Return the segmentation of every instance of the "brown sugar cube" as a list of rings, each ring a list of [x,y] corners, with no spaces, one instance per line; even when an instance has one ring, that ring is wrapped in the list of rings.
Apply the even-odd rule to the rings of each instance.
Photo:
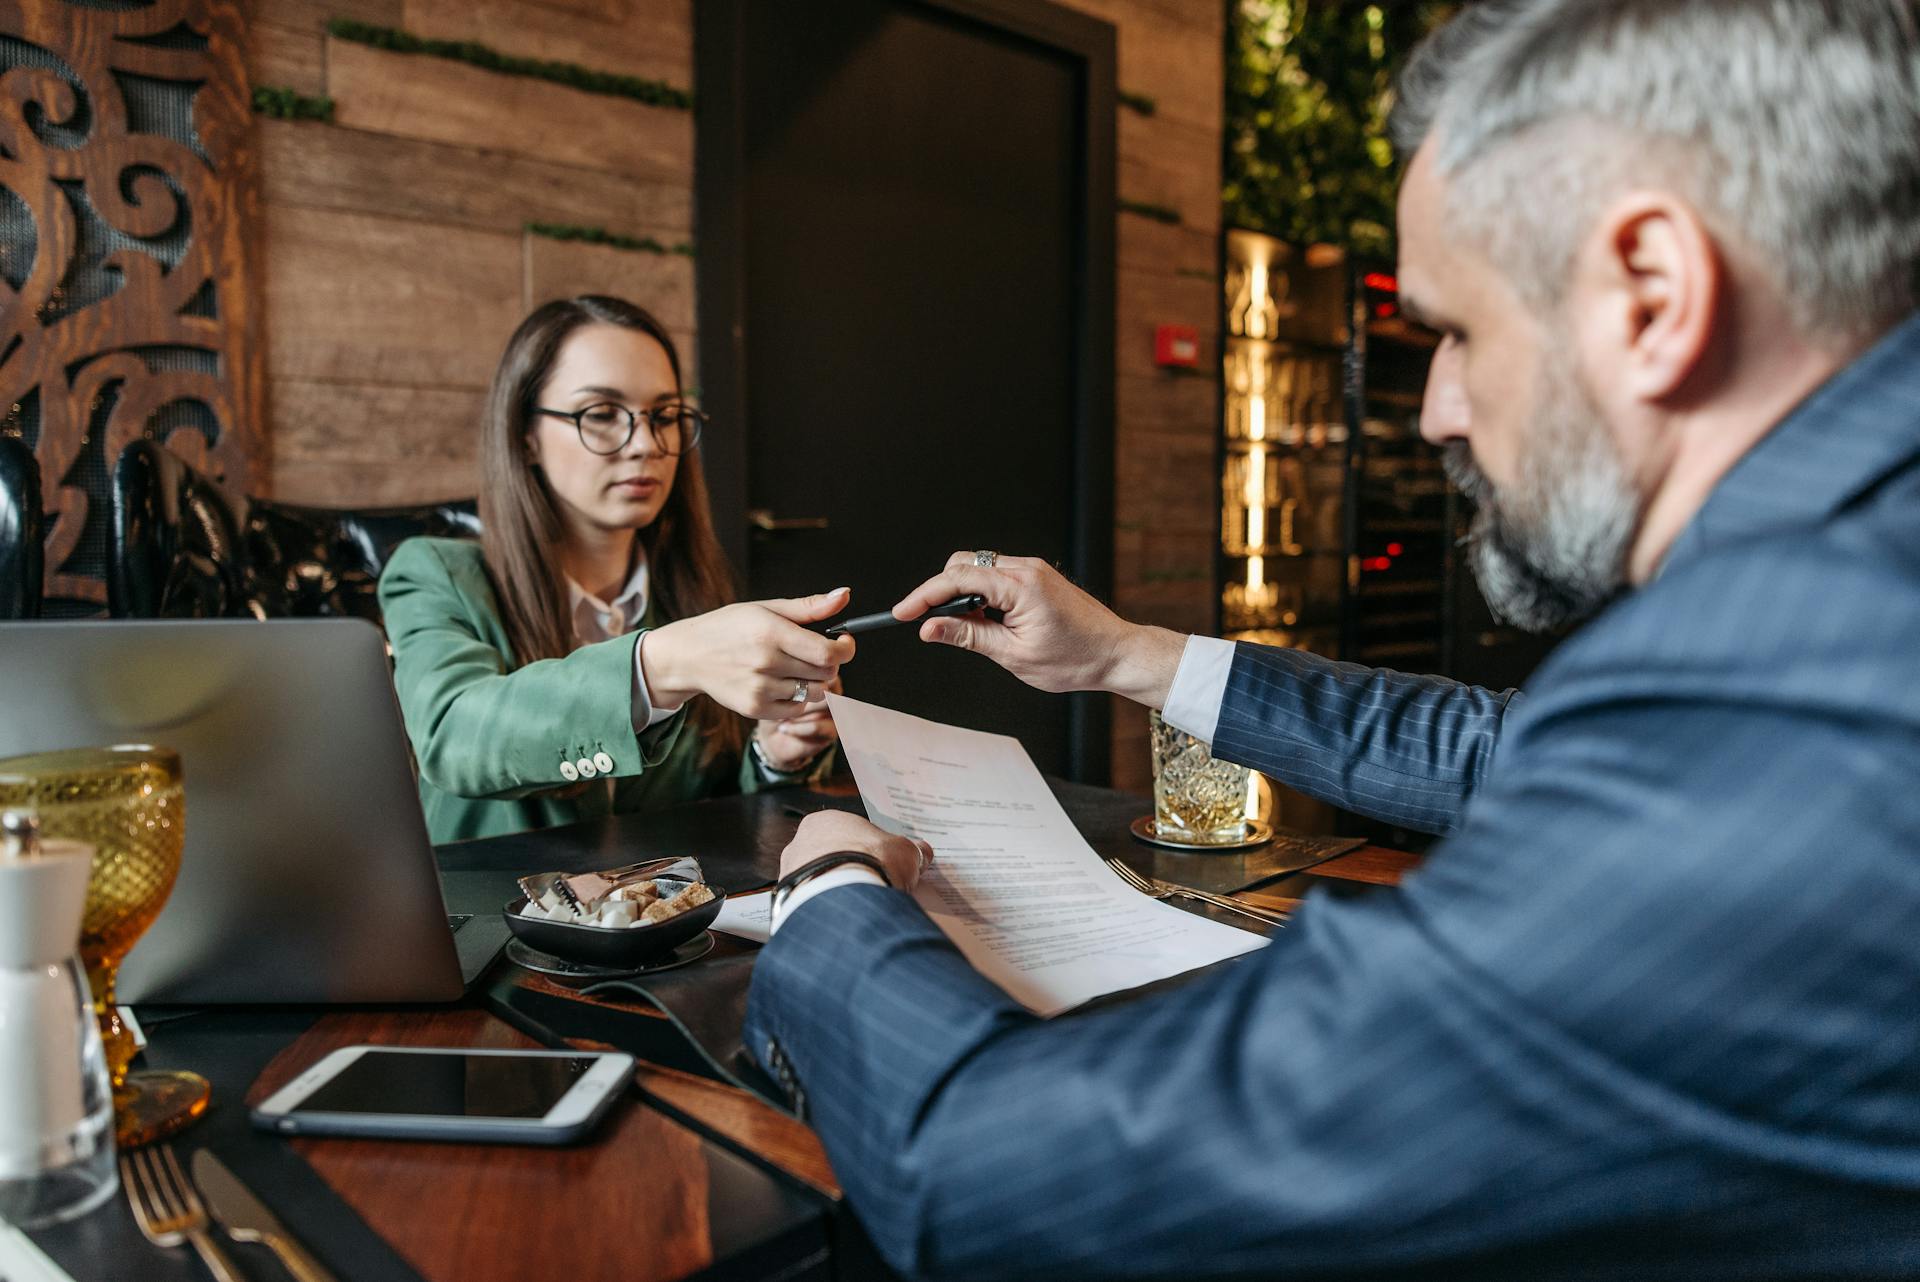
[[[648,906],[642,915],[642,921],[649,923],[660,922],[714,900],[714,895],[704,883],[693,883],[673,899],[660,901]]]

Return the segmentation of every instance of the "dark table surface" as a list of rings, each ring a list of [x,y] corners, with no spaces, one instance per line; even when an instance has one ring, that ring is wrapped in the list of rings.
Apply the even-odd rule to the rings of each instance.
[[[646,858],[686,854],[699,857],[710,881],[736,894],[770,884],[777,875],[779,854],[794,833],[802,813],[825,807],[865,814],[857,794],[786,790],[698,802],[642,815],[618,815],[563,828],[453,844],[439,848],[440,867],[448,875],[449,899],[472,888],[502,888],[506,897],[486,904],[494,908],[512,897],[512,879],[468,878],[473,873],[523,873],[530,870],[585,871]],[[1123,792],[1054,780],[1049,782],[1063,806],[1098,855],[1121,859],[1144,873],[1220,894],[1259,886],[1300,867],[1302,860],[1278,858],[1272,845],[1240,853],[1183,852],[1147,846],[1129,835],[1130,821],[1152,811],[1151,799]],[[455,911],[470,911],[460,903],[449,903]]]
[[[206,1119],[175,1141],[182,1158],[201,1145],[213,1149],[341,1279],[432,1280],[525,1277],[531,1259],[578,1277],[805,1277],[840,1272],[862,1253],[816,1140],[801,1125],[736,1088],[752,1068],[727,1060],[754,948],[723,936],[712,957],[676,972],[642,1000],[617,994],[589,1000],[502,960],[459,1007],[345,1011],[225,1008],[197,1012],[153,1011],[146,1065],[199,1070],[213,1082],[214,1105]],[[277,1138],[249,1127],[245,1101],[339,1043],[435,1044],[602,1044],[634,1051],[644,1062],[634,1096],[587,1150],[513,1150],[507,1147]],[[829,807],[861,812],[858,796],[832,788],[725,798],[561,828],[449,845],[437,850],[450,911],[493,913],[514,896],[516,877],[535,871],[583,871],[664,855],[697,855],[710,882],[736,894],[769,885],[802,813]],[[1058,782],[1055,793],[1096,852],[1167,880],[1226,894],[1273,883],[1292,867],[1265,848],[1226,855],[1150,848],[1129,836],[1128,823],[1151,808],[1147,798]],[[122,1197],[79,1222],[34,1234],[34,1241],[75,1278],[196,1279],[206,1276],[191,1251],[154,1249],[139,1237]],[[608,1203],[610,1180],[642,1185],[622,1217],[656,1207],[685,1241],[671,1261],[647,1257],[647,1235],[636,1235],[630,1261],[594,1254],[592,1266],[551,1245],[551,1214]],[[233,1245],[231,1252],[251,1279],[286,1276],[264,1247]],[[1367,881],[1384,853],[1369,849],[1322,867],[1325,874],[1350,861]],[[492,1233],[505,1248],[477,1254],[462,1243]],[[663,1019],[655,1006],[679,1011],[687,1021]],[[1295,879],[1278,883],[1282,894],[1299,894]]]

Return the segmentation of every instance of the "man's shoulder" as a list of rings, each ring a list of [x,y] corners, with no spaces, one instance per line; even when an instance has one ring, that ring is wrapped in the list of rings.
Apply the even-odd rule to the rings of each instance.
[[[1920,518],[1877,503],[1874,510],[1845,513],[1818,527],[1773,533],[1689,557],[1602,614],[1556,652],[1531,688],[1539,692],[1596,681],[1616,684],[1623,692],[1660,697],[1718,697],[1762,707],[1785,701],[1824,705],[1868,702],[1920,721],[1920,683],[1891,679],[1911,669],[1914,638],[1920,635]]]

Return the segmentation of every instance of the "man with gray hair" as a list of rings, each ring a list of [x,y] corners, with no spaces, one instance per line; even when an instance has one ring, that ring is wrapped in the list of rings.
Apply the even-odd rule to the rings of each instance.
[[[923,852],[844,814],[810,817],[782,861],[798,872],[824,852],[866,851],[888,876],[848,866],[790,884],[755,972],[747,1046],[802,1098],[857,1212],[890,1263],[917,1276],[1920,1277],[1920,594],[1920,34],[1912,0],[1484,0],[1435,34],[1407,68],[1395,127],[1409,160],[1399,205],[1403,303],[1440,334],[1421,425],[1476,501],[1475,566],[1497,609],[1534,626],[1591,616],[1519,696],[1127,624],[1037,561],[963,554],[895,609],[902,618],[969,591],[1005,614],[925,622],[922,637],[978,651],[1044,690],[1110,690],[1151,706],[1234,759],[1343,806],[1447,834],[1404,886],[1351,899],[1312,898],[1264,952],[1167,993],[1050,1023],[1032,1019],[968,967],[908,898]]]

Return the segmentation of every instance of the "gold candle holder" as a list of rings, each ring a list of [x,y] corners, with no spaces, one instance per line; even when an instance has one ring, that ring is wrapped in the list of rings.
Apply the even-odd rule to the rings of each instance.
[[[174,750],[145,744],[44,752],[0,760],[0,807],[34,812],[45,837],[74,839],[91,845],[94,851],[80,936],[80,955],[86,968],[114,1094],[117,1139],[122,1148],[144,1144],[179,1131],[204,1114],[210,1100],[210,1084],[198,1074],[179,1071],[128,1071],[137,1046],[119,1016],[114,990],[120,963],[164,908],[178,872],[184,840],[184,804],[180,758]]]

